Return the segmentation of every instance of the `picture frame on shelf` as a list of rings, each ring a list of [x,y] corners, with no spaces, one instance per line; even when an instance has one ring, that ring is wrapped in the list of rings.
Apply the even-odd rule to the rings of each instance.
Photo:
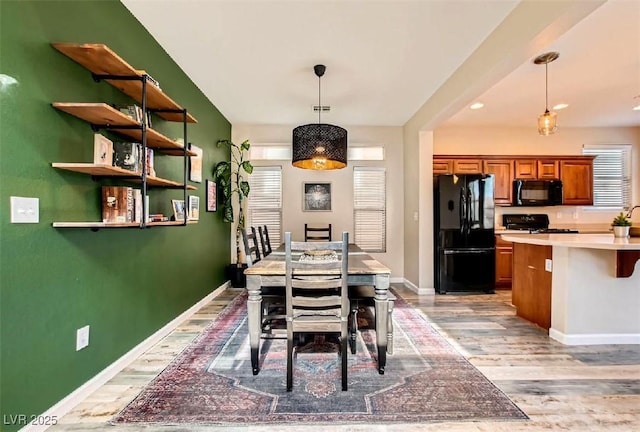
[[[188,196],[188,204],[189,202],[188,211],[188,219],[191,220],[195,220],[195,221],[199,220],[199,196]]]
[[[189,148],[192,152],[196,153],[196,156],[190,156],[189,158],[190,164],[189,177],[189,181],[201,183],[202,181],[203,150],[203,149],[190,143],[189,144]]]
[[[332,211],[331,202],[331,182],[303,182],[303,195],[302,199],[303,203],[303,211]]]
[[[184,221],[185,215],[185,204],[184,200],[177,200],[173,199],[172,202],[173,214],[174,220],[179,221]]]
[[[113,142],[106,137],[98,133],[94,133],[94,159],[93,163],[102,165],[113,166]]]
[[[206,197],[207,201],[206,212],[217,212],[217,200],[216,191],[217,191],[215,182],[211,180],[206,180]]]

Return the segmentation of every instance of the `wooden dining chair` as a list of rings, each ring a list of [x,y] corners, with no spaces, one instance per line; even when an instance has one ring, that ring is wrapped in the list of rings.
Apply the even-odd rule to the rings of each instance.
[[[267,225],[265,223],[264,227],[260,226],[258,227],[258,231],[262,248],[263,257],[267,257],[268,255],[272,253],[272,249],[269,237]]]
[[[349,305],[347,280],[348,268],[348,232],[343,232],[341,241],[324,243],[302,242],[292,242],[290,232],[285,232],[285,252],[286,270],[285,275],[287,343],[287,372],[286,385],[287,391],[291,391],[293,385],[294,335],[301,333],[339,333],[340,339],[342,390],[347,391],[347,353]],[[309,260],[293,257],[293,250],[302,251]],[[327,255],[318,252],[324,249],[335,252],[335,260],[332,255],[326,260]],[[315,260],[316,255],[319,259]]]
[[[251,227],[251,233],[247,233],[247,230],[243,228],[242,230],[242,234],[247,264],[249,267],[261,260],[261,254],[258,246],[258,242],[255,227]]]
[[[305,242],[312,241],[332,241],[332,224],[328,224],[328,226],[322,227],[309,227],[308,224],[305,224],[305,230],[304,234]]]

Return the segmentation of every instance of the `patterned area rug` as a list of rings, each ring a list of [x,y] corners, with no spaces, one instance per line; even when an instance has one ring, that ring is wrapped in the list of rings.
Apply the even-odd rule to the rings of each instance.
[[[265,340],[261,352],[261,372],[256,376],[252,375],[246,317],[246,293],[237,297],[185,350],[120,413],[113,419],[113,423],[209,424],[224,425],[232,424],[323,423],[393,423],[494,420],[522,420],[528,418],[518,407],[440,336],[421,315],[398,297],[394,312],[394,355],[388,356],[385,375],[378,375],[373,319],[370,308],[362,308],[359,314],[360,326],[356,355],[348,355],[348,392],[340,389],[340,366],[337,341],[331,335],[308,338],[296,348],[293,391],[288,393],[285,388],[286,366],[286,341],[279,339]]]

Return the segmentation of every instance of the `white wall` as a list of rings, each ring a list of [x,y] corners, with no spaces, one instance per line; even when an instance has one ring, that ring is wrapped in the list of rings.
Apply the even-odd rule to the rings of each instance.
[[[304,224],[322,224],[331,223],[335,238],[343,231],[348,231],[352,240],[354,232],[353,205],[353,166],[386,166],[387,180],[387,231],[386,235],[387,253],[371,254],[392,270],[391,278],[399,278],[403,276],[403,219],[404,207],[402,173],[403,162],[402,127],[343,127],[347,128],[349,145],[360,145],[383,146],[385,150],[385,161],[349,161],[348,167],[340,170],[322,171],[306,170],[293,167],[290,160],[284,161],[267,161],[251,160],[253,166],[281,166],[283,178],[283,231],[291,231],[294,239],[304,239]],[[233,125],[232,130],[232,141],[241,142],[247,139],[253,144],[270,144],[291,145],[292,129],[298,125]],[[332,210],[328,212],[303,212],[302,197],[303,183],[311,181],[332,182]]]

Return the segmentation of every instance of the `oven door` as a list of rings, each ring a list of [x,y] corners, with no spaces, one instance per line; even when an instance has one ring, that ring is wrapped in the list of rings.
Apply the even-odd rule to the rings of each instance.
[[[436,287],[438,293],[443,294],[450,292],[478,292],[493,293],[495,288],[495,248],[465,248],[445,249],[440,251],[439,256],[439,269]]]

